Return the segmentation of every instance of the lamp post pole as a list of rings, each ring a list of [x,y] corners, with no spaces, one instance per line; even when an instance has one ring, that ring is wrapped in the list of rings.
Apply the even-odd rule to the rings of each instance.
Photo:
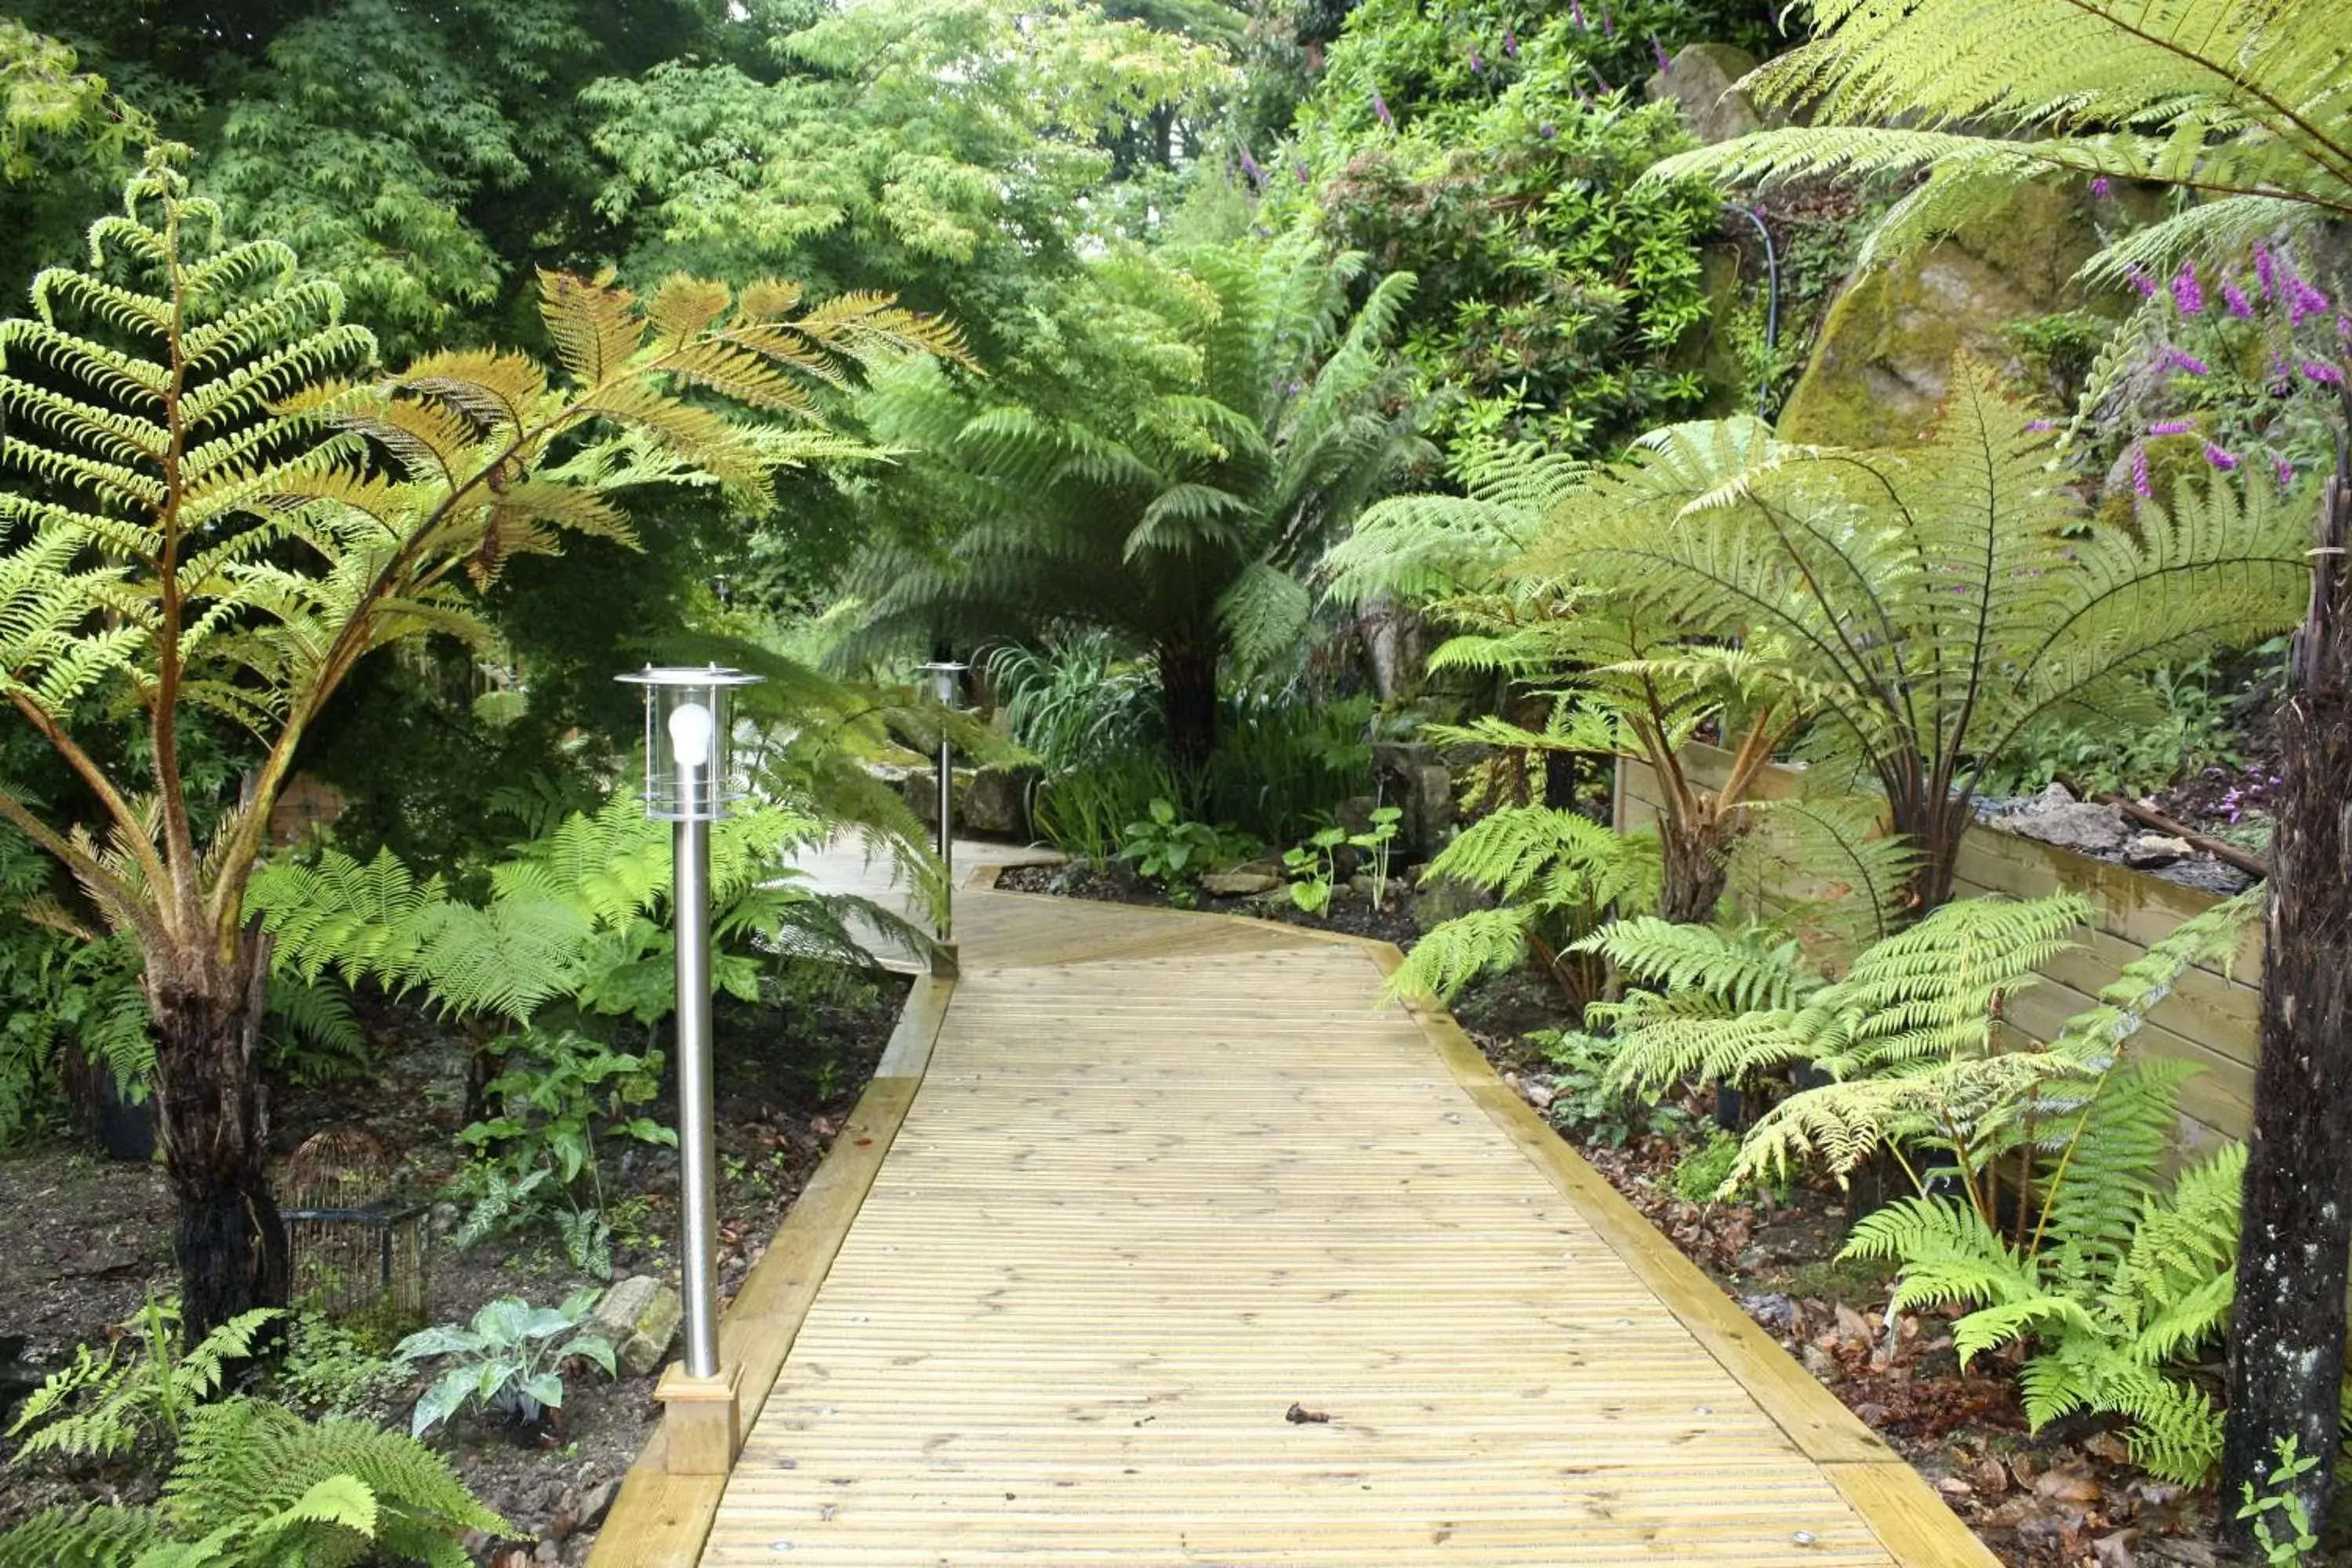
[[[684,818],[674,825],[674,906],[676,912],[676,960],[685,1362],[688,1377],[709,1380],[719,1375],[717,1340],[716,1184],[713,1159],[715,1105],[711,1012],[709,821]]]
[[[719,1350],[709,854],[710,825],[723,818],[730,801],[729,691],[759,679],[722,668],[655,668],[619,678],[645,689],[646,706],[646,809],[650,817],[673,823],[673,908],[676,931],[676,1049],[677,1065],[681,1289],[685,1358],[667,1370],[655,1393],[666,1407],[665,1447],[667,1469],[677,1474],[726,1474],[740,1447],[740,1369],[724,1366]]]
[[[952,856],[952,745],[944,722],[940,732],[937,764],[938,781],[936,848],[941,868],[942,884],[939,933],[941,942],[951,942],[954,888]],[[940,659],[918,667],[929,679],[932,696],[943,710],[953,708],[958,679],[968,668],[965,664]]]

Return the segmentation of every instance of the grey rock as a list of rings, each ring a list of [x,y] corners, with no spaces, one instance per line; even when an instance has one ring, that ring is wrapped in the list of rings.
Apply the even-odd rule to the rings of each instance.
[[[1792,1298],[1785,1293],[1770,1292],[1741,1296],[1738,1302],[1750,1318],[1775,1333],[1793,1333],[1801,1331],[1803,1325],[1802,1313]]]
[[[1808,1343],[1801,1348],[1801,1357],[1807,1370],[1819,1381],[1826,1384],[1832,1384],[1843,1381],[1845,1374],[1843,1367],[1833,1356],[1818,1345]]]
[[[2171,865],[2186,858],[2192,853],[2191,846],[2183,838],[2154,833],[2134,835],[2126,845],[2123,853],[2125,864],[2132,868],[2146,869]]]
[[[1700,142],[1709,145],[1736,139],[1763,128],[1767,121],[1751,97],[1735,85],[1759,65],[1755,56],[1726,44],[1699,43],[1687,46],[1669,59],[1664,69],[1649,78],[1645,89],[1651,102],[1674,101],[1682,119]]]
[[[1383,801],[1400,808],[1394,850],[1402,859],[1425,859],[1442,846],[1458,818],[1452,773],[1434,748],[1420,742],[1379,742],[1373,746],[1374,764]]]
[[[2131,833],[2119,806],[2092,803],[2046,804],[2039,799],[2007,817],[2002,825],[2013,833],[2092,856],[2111,856],[2123,849]]]
[[[976,772],[963,803],[965,827],[975,832],[1007,837],[1024,837],[1028,833],[1028,801],[1036,773],[1033,767],[1005,768],[988,767]]]
[[[575,1513],[576,1530],[592,1530],[600,1526],[608,1513],[617,1494],[619,1483],[616,1479],[606,1479],[583,1492]]]
[[[1451,878],[1443,878],[1422,888],[1413,897],[1411,913],[1416,929],[1425,933],[1443,922],[1476,910],[1495,907],[1495,896],[1468,883]]]
[[[2206,855],[2200,855],[2154,870],[2151,874],[2168,881],[2225,897],[2233,896],[2253,885],[2257,879],[2243,869]]]
[[[676,1336],[682,1314],[682,1302],[677,1289],[650,1276],[631,1276],[609,1287],[598,1302],[586,1331],[602,1336],[614,1346],[622,1375],[643,1377],[661,1363]]]
[[[1208,873],[1200,879],[1200,889],[1205,893],[1218,897],[1250,897],[1275,891],[1284,883],[1281,877],[1263,871],[1244,868]]]

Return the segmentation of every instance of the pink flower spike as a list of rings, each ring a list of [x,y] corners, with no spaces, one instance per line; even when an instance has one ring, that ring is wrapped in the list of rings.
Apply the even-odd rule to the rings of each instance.
[[[2188,434],[2195,428],[2193,421],[2186,419],[2174,419],[2154,423],[2149,426],[2148,433],[2151,437],[2166,437]]]
[[[2193,315],[2201,313],[2205,302],[2202,288],[2192,264],[2185,262],[2171,282],[2171,292],[2176,308],[2185,314]]]
[[[2254,247],[2255,263],[2258,280],[2263,297],[2267,299],[2272,297],[2276,289],[2275,260],[2266,246],[2259,242]]]
[[[1519,47],[1514,26],[1507,24],[1504,47],[1507,58],[1517,58]]]
[[[2345,384],[2344,372],[2336,365],[2319,361],[2305,361],[2300,363],[2301,374],[2315,384],[2339,387]]]
[[[1658,69],[1662,75],[1669,72],[1671,66],[1670,58],[1654,33],[1650,39]]]
[[[2152,297],[2156,291],[2156,281],[2143,269],[2134,264],[2127,270],[2128,279],[2143,297]]]
[[[2105,175],[2095,177],[2090,185],[2091,192],[2096,198],[2106,199],[2111,195],[2112,187],[2109,179]]]
[[[2252,304],[2242,289],[2235,281],[2225,281],[2222,286],[2223,298],[2231,315],[2242,319],[2250,318],[2252,314]]]
[[[2145,447],[2135,447],[2133,458],[2133,486],[2136,495],[2144,500],[2152,498],[2152,489],[2147,455]]]
[[[1580,0],[1570,0],[1570,7],[1571,15],[1576,26],[1581,30],[1589,30],[1590,25]]]
[[[2218,470],[2225,472],[2235,470],[2239,466],[2239,459],[2218,445],[2209,442],[2204,446],[2204,455],[2209,463]]]
[[[2291,461],[2283,456],[2273,458],[2273,469],[2277,483],[2282,490],[2291,489],[2296,477],[2295,468]]]

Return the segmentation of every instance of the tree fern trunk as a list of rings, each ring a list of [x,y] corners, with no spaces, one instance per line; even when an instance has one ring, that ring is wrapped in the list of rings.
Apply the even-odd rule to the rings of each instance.
[[[1730,830],[1720,822],[1710,822],[1679,832],[1666,832],[1662,823],[1663,866],[1659,913],[1664,920],[1683,923],[1706,923],[1712,921],[1727,882]]]
[[[1195,767],[1205,762],[1215,747],[1217,736],[1217,657],[1213,646],[1204,650],[1196,645],[1163,646],[1159,651],[1158,661],[1171,753],[1180,766]]]
[[[247,936],[231,964],[204,963],[177,973],[149,960],[149,995],[156,1025],[159,1131],[167,1175],[177,1201],[175,1242],[185,1335],[194,1345],[220,1323],[254,1307],[283,1305],[289,1284],[286,1233],[268,1180],[268,1123],[253,1058],[266,998],[267,955],[262,943]]]
[[[2319,512],[2319,552],[2312,577],[2312,608],[2296,636],[2278,729],[2284,787],[2270,849],[2270,943],[2263,968],[2263,1055],[2253,1080],[2253,1140],[2248,1153],[2222,1466],[2222,1503],[2249,1480],[2264,1494],[2278,1439],[2290,1437],[2320,1464],[2294,1484],[2313,1519],[2327,1519],[2345,1352],[2345,1263],[2352,1245],[2352,811],[2344,792],[2352,776],[2352,571],[2342,552],[2352,529],[2352,457],[2341,451]]]
[[[2345,1347],[2347,1249],[2352,1247],[2352,571],[2341,552],[2352,532],[2352,459],[2341,453],[2321,508],[2311,609],[2291,654],[2288,695],[2278,719],[2284,782],[2273,842],[2261,1035],[2252,1140],[2245,1178],[2221,1499],[2239,1498],[2240,1485],[2267,1476],[2275,1464],[2273,1444],[2290,1436],[2319,1464],[2294,1484],[2315,1521],[2327,1518]]]

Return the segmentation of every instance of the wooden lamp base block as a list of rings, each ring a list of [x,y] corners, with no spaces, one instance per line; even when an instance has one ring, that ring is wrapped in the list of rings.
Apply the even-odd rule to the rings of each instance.
[[[667,1366],[653,1394],[665,1407],[665,1446],[667,1472],[677,1475],[728,1475],[740,1447],[740,1366],[723,1366],[718,1377],[704,1379],[690,1377],[680,1362]]]

